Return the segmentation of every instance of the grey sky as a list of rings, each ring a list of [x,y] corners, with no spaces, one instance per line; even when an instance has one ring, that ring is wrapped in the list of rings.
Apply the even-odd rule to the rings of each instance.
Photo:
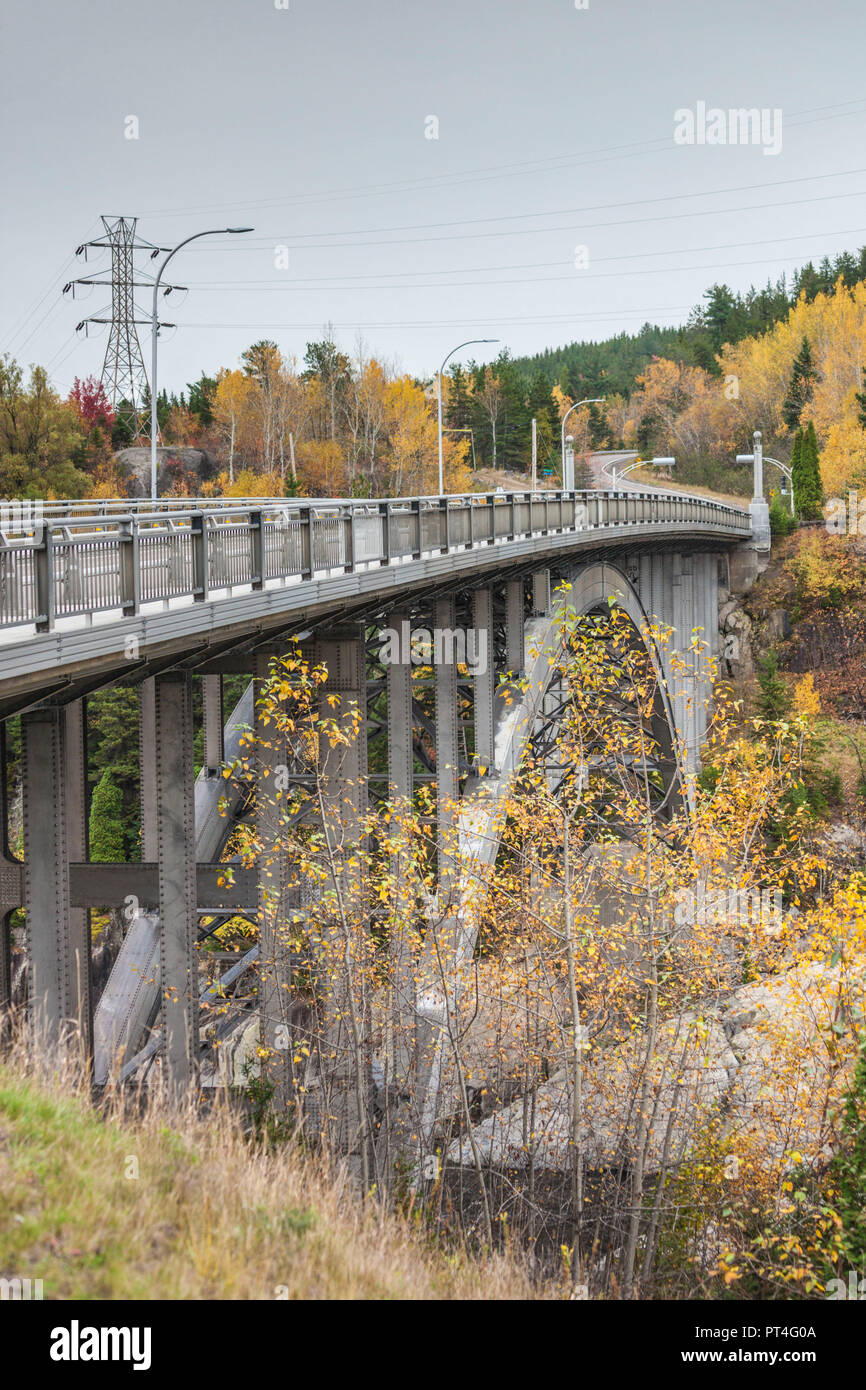
[[[161,383],[178,390],[201,371],[233,365],[250,341],[267,336],[296,357],[329,320],[347,351],[361,328],[371,353],[425,375],[461,338],[495,336],[517,353],[636,328],[643,320],[678,323],[714,279],[745,289],[805,260],[866,243],[866,99],[862,77],[866,16],[862,0],[728,0],[710,5],[689,0],[591,0],[583,11],[570,0],[374,0],[290,0],[286,11],[270,0],[96,0],[2,5],[2,274],[0,350],[48,365],[60,389],[101,366],[105,339],[74,339],[75,322],[108,304],[108,292],[94,288],[87,300],[60,299],[63,282],[86,268],[71,257],[77,243],[98,233],[100,213],[138,215],[141,235],[166,245],[206,226],[250,221],[256,234],[227,246],[202,242],[178,254],[170,278],[191,288],[183,304],[167,301],[179,330],[161,343]],[[675,145],[674,112],[701,102],[711,107],[782,108],[784,146],[775,158],[756,146]],[[275,269],[275,247],[290,247],[289,270]],[[128,115],[140,120],[139,140],[123,137]],[[427,117],[438,117],[439,140],[424,138]],[[588,268],[573,267],[577,245],[587,246]],[[146,362],[150,333],[139,330]]]

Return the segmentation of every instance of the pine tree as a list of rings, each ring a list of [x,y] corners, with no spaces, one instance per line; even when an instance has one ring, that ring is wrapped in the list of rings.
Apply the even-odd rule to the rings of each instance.
[[[800,459],[801,488],[799,498],[795,497],[800,515],[807,519],[820,519],[823,493],[820,471],[818,446],[814,423],[810,420],[803,434]]]
[[[814,381],[817,374],[813,365],[811,349],[808,339],[804,336],[800,350],[795,360],[788,392],[782,407],[783,419],[790,430],[798,428],[802,411],[811,399]]]
[[[775,720],[784,719],[790,708],[790,699],[787,688],[778,673],[778,658],[774,652],[769,652],[759,663],[758,679],[760,691],[757,702],[759,710],[764,718]]]
[[[123,823],[122,792],[114,781],[110,770],[106,769],[97,785],[92,798],[89,821],[90,859],[95,862],[122,862],[126,859]]]
[[[791,476],[791,484],[793,492],[796,514],[799,515],[803,485],[802,468],[802,457],[803,433],[801,429],[797,429],[794,438],[790,460]]]
[[[836,1203],[842,1224],[841,1244],[850,1268],[861,1270],[866,1269],[866,1043],[861,1048],[843,1114],[839,1149],[832,1163],[831,1176],[835,1179],[838,1195]]]
[[[866,366],[861,371],[863,390],[855,393],[855,398],[858,406],[857,417],[859,425],[866,431]]]

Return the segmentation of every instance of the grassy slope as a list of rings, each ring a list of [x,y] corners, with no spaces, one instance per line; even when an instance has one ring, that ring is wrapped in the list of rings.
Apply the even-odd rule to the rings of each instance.
[[[152,1112],[144,1117],[98,1116],[79,1087],[26,1075],[22,1065],[0,1063],[0,1274],[43,1279],[45,1299],[126,1299],[275,1298],[281,1285],[292,1299],[526,1298],[534,1296],[523,1275],[506,1260],[449,1256],[431,1248],[409,1222],[382,1213],[372,1201],[362,1206],[340,1177],[327,1177],[293,1148],[270,1154],[249,1148],[228,1112],[201,1119],[191,1112],[180,1117]]]
[[[675,478],[661,480],[656,470],[639,468],[629,475],[628,482],[645,484],[648,488],[656,487],[675,492],[679,491],[714,500],[729,506],[748,509],[751,498],[735,493],[725,493],[702,485],[689,483],[679,484]]]

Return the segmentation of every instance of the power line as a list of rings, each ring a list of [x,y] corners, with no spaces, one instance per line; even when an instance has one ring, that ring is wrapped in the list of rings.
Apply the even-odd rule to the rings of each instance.
[[[145,215],[171,217],[242,207],[250,209],[284,206],[304,206],[317,203],[424,190],[437,191],[444,187],[470,182],[477,183],[515,175],[554,172],[564,167],[580,167],[613,159],[633,158],[645,154],[676,150],[669,134],[647,140],[597,148],[591,151],[576,151],[539,159],[476,167],[451,174],[433,175],[390,183],[351,186],[347,189],[275,198],[199,205],[181,210],[173,209],[152,210]],[[861,114],[865,111],[864,100],[860,98],[808,108],[791,113],[786,124],[796,127],[830,119],[839,119]],[[859,106],[862,110],[844,111],[839,107]],[[829,115],[812,115],[823,112],[834,112]],[[797,118],[813,116],[813,120]]]
[[[505,214],[487,217],[465,218],[391,226],[348,229],[342,228],[336,232],[300,233],[296,235],[324,237],[345,236],[362,236],[390,232],[425,230],[435,230],[448,227],[496,224],[507,221],[523,221],[556,216],[582,216],[588,213],[616,210],[637,206],[650,206],[732,193],[756,190],[764,192],[770,189],[834,178],[850,177],[866,173],[866,165],[854,169],[776,180],[771,183],[764,181],[689,192],[590,205]],[[272,238],[257,238],[253,240],[270,244]]]
[[[680,211],[654,217],[638,217],[584,224],[580,231],[621,226],[642,225],[673,220],[677,221],[709,216],[719,217],[738,212],[749,212],[866,196],[866,189],[834,194],[828,193],[805,198],[720,208],[711,208],[689,212]],[[455,234],[442,237],[428,237],[394,238],[360,243],[356,241],[321,243],[300,243],[290,248],[295,250],[352,249],[384,245],[406,245],[547,234],[563,231],[578,234],[574,223],[551,227],[527,228]],[[662,201],[671,202],[677,197],[690,195],[675,195]]]
[[[503,284],[540,283],[571,277],[533,277],[522,279],[445,282],[435,285],[411,284],[389,285],[385,283],[361,285],[327,284],[331,281],[384,280],[426,275],[469,274],[486,270],[491,272],[526,269],[550,269],[573,264],[571,259],[523,263],[500,266],[452,267],[439,271],[434,270],[370,273],[352,276],[316,276],[291,279],[263,279],[220,282],[209,281],[190,282],[190,288],[230,290],[263,287],[261,292],[290,291],[306,285],[327,287],[333,290],[360,289],[378,290],[416,288],[469,287],[487,284]],[[705,246],[672,248],[654,251],[642,251],[594,259],[593,264],[613,263],[632,259],[691,254],[701,254],[711,251],[770,245],[819,237],[825,239],[866,233],[866,226],[833,231],[804,233],[749,241],[724,243]],[[730,262],[708,267],[676,267],[680,269],[722,268],[723,264],[743,265],[759,262]],[[782,259],[799,259],[794,256]]]

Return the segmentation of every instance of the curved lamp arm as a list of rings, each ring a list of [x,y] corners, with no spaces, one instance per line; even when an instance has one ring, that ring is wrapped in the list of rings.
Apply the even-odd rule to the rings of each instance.
[[[444,496],[443,436],[442,393],[442,375],[445,366],[450,358],[463,347],[475,344],[488,343],[499,343],[499,339],[473,339],[459,344],[450,351],[443,360],[437,375],[438,419],[438,457],[439,497]]]
[[[163,274],[168,264],[177,252],[192,241],[207,236],[214,235],[247,233],[253,231],[253,227],[226,227],[228,228],[211,229],[193,234],[180,242],[169,252],[161,264],[154,282],[152,304],[152,338],[151,393],[151,501],[155,503],[157,499],[157,454],[158,420],[157,359],[158,315],[157,297]]]

